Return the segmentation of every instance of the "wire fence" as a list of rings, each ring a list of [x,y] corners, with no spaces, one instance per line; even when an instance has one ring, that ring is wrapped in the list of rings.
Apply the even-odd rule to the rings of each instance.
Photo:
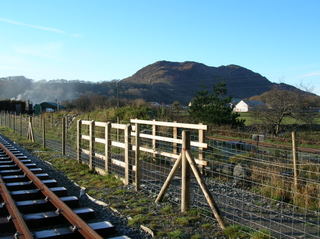
[[[203,154],[205,165],[199,165],[203,177],[226,222],[243,226],[243,231],[253,230],[263,233],[271,238],[320,238],[320,154],[316,149],[312,152],[291,148],[281,148],[234,140],[217,139],[218,134],[205,136],[206,149],[191,146],[191,153],[198,160]],[[140,137],[140,147],[153,149],[153,151],[141,151],[139,157],[140,167],[140,189],[156,197],[168,176],[174,164],[176,159],[153,152],[168,152],[178,154],[182,151],[181,144]],[[45,146],[53,150],[62,152],[63,127],[65,130],[65,154],[73,159],[77,159],[77,117],[68,115],[45,114],[47,115],[32,117],[33,129],[35,140],[38,144],[43,144],[43,137],[45,137]],[[126,162],[125,149],[121,146],[126,140],[125,130],[111,127],[108,142],[111,146],[109,152],[111,162],[108,167],[109,172],[123,178],[127,175],[124,166]],[[212,212],[202,192],[193,175],[190,173],[190,205],[200,211],[203,216],[212,218]],[[27,135],[29,123],[29,116],[11,115],[1,112],[0,119],[1,125],[14,129],[18,134]],[[181,171],[177,170],[164,199],[178,205],[181,203]],[[128,143],[130,149],[128,153],[129,166],[133,170],[128,176],[128,182],[135,182],[137,170],[135,166],[135,135],[131,136]],[[156,130],[156,136],[167,138],[181,139],[182,128],[178,128],[176,132],[169,127],[159,125]],[[106,161],[102,157],[92,157],[92,166],[102,171],[106,169]],[[104,127],[94,127],[92,134],[96,138],[105,138],[106,131]],[[106,142],[96,142],[94,146],[95,154],[104,155]],[[141,125],[140,132],[146,135],[155,135],[153,125]],[[191,141],[199,141],[199,135],[197,130],[191,130]],[[90,142],[82,137],[81,142],[82,149],[90,149]],[[83,135],[90,135],[90,127],[83,125],[81,129]],[[90,157],[85,153],[81,152],[82,162],[89,163]],[[45,136],[43,133],[45,124]],[[62,117],[66,117],[63,122]]]

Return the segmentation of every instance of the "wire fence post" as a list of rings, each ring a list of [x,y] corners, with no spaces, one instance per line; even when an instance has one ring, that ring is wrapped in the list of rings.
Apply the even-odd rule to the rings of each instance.
[[[106,174],[109,174],[109,170],[111,162],[110,155],[111,157],[111,123],[109,122],[107,122],[105,128],[105,170]]]
[[[130,154],[129,156],[130,148],[130,140],[131,130],[131,126],[132,125],[128,124],[125,129],[124,134],[125,147],[124,151],[125,157],[124,156],[125,164],[125,179],[124,181],[125,185],[128,185],[130,180],[130,176],[131,172],[130,167],[131,167],[130,162]]]
[[[81,156],[81,128],[82,122],[81,120],[77,120],[77,161],[80,163],[82,161]]]
[[[298,159],[297,154],[296,139],[296,135],[295,131],[292,131],[292,135],[291,133],[292,139],[292,155],[293,165],[294,187],[295,193],[297,192],[298,188],[298,176],[297,161]]]
[[[182,133],[182,160],[181,187],[181,212],[185,212],[189,209],[190,199],[190,168],[188,164],[186,156],[186,152],[190,149],[190,132],[185,130]]]
[[[45,116],[43,116],[42,119],[42,140],[43,140],[42,142],[43,148],[46,148],[46,129]]]
[[[140,125],[137,123],[135,123],[135,133],[136,131],[135,144],[136,148],[135,153],[135,168],[136,166],[135,175],[135,188],[137,192],[140,188],[140,179],[141,175],[140,162],[139,157],[140,159]]]
[[[62,117],[62,155],[65,155],[65,142],[66,144],[65,135],[65,117]]]

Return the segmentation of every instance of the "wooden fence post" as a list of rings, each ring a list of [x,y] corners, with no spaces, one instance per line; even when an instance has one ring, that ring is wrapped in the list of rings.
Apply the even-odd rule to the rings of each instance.
[[[65,117],[62,117],[62,155],[65,155],[65,142],[66,144],[65,135]]]
[[[40,123],[39,121],[39,125],[40,127],[38,128],[42,129],[43,117],[43,113],[41,113],[39,119]]]
[[[111,162],[111,123],[109,122],[107,122],[105,129],[105,170],[108,175],[109,173],[109,169]]]
[[[224,230],[225,228],[225,223],[222,216],[221,217],[221,213],[216,203],[213,198],[213,197],[205,183],[204,179],[203,179],[199,170],[194,159],[189,151],[186,151],[186,157],[193,173],[197,181],[197,182],[201,189],[206,199],[206,200],[210,207],[220,227]]]
[[[12,115],[13,114],[9,113],[9,128],[12,128]]]
[[[190,199],[190,168],[188,164],[186,156],[186,152],[190,149],[190,132],[184,130],[182,133],[182,166],[181,181],[182,179],[181,186],[181,212],[185,212],[189,209]]]
[[[32,141],[33,142],[34,142],[34,138],[33,129],[32,117],[30,115],[28,125],[27,138],[27,139]]]
[[[129,156],[130,148],[130,144],[131,126],[132,125],[128,124],[125,129],[124,133],[125,147],[125,166],[125,182],[124,180],[125,185],[127,185],[129,184],[131,171],[130,168],[131,168],[130,161],[130,154]]]
[[[93,165],[94,151],[95,151],[94,146],[95,137],[94,134],[95,123],[92,119],[92,121],[90,121],[89,130],[89,138],[90,136],[89,145],[89,167],[91,171],[93,169]]]
[[[198,134],[199,143],[204,143],[205,141],[205,131],[201,129],[199,129]],[[205,157],[204,153],[204,149],[203,148],[199,148],[199,153],[198,158],[200,161],[204,161]],[[204,167],[203,165],[199,166],[201,167],[201,172],[204,173]],[[202,125],[202,123],[199,123],[199,125]]]
[[[22,115],[20,112],[20,118],[19,116],[20,120],[20,123],[19,121],[20,126],[18,127],[20,127],[19,132],[20,130],[20,136],[22,136]]]
[[[156,134],[157,128],[155,124],[154,123],[152,126],[152,136],[156,136]],[[152,146],[154,152],[156,149],[156,140],[154,139],[152,139]],[[155,161],[156,157],[156,153],[153,153],[153,158]],[[155,123],[156,120],[154,118],[153,121]]]
[[[135,130],[136,134],[135,141],[136,148],[135,153],[135,164],[136,168],[135,175],[135,188],[137,192],[140,188],[140,178],[141,174],[140,163],[140,129],[140,125],[137,123],[135,123]]]
[[[42,140],[43,148],[46,148],[46,129],[45,116],[43,116],[42,119]]]
[[[294,187],[295,192],[297,192],[298,186],[298,177],[297,162],[298,158],[297,154],[296,141],[296,134],[294,130],[292,133],[292,153],[293,165]]]
[[[178,129],[177,127],[173,127],[173,138],[176,139],[178,138]],[[178,150],[177,143],[173,143],[173,154],[177,154],[178,152]],[[173,122],[176,123],[176,121]]]
[[[16,131],[16,111],[13,115],[13,129],[15,133]]]
[[[77,160],[79,163],[82,162],[81,155],[81,130],[82,122],[81,120],[77,120]]]

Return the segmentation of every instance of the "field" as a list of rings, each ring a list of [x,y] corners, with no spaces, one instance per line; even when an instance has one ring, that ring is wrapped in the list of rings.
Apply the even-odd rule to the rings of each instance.
[[[225,232],[233,234],[242,233],[240,238],[253,238],[254,233],[260,234],[260,238],[295,238],[296,236],[310,238],[319,238],[320,230],[318,210],[320,197],[320,169],[318,165],[320,161],[320,152],[311,148],[309,151],[301,147],[303,142],[308,146],[318,147],[318,141],[311,142],[317,134],[298,132],[296,160],[297,167],[294,167],[291,141],[291,137],[289,133],[276,138],[268,135],[265,141],[259,144],[251,140],[252,133],[224,129],[212,128],[206,133],[206,140],[208,147],[204,152],[207,165],[203,170],[205,181],[218,206],[229,225]],[[165,157],[145,153],[141,154],[142,175],[141,184],[141,191],[150,197],[155,198],[167,176],[172,166],[172,162]],[[100,121],[109,117],[114,119],[114,115],[108,116],[108,112],[102,111],[83,115],[65,114],[68,124],[67,128],[66,153],[70,158],[76,158],[75,140],[76,136],[76,119],[94,120],[96,116]],[[204,198],[194,178],[191,178],[192,208],[197,211],[196,216],[204,225],[211,221],[217,236],[224,236],[219,232]],[[57,152],[61,151],[61,119],[62,113],[58,115],[46,115],[47,135],[47,147]],[[180,205],[180,173],[177,173],[167,193],[166,204],[160,205],[172,212]],[[176,233],[178,238],[189,238],[181,232],[187,225],[193,227],[192,215],[180,215],[175,224],[167,233]],[[35,117],[33,123],[37,143],[42,143],[42,129],[40,117]],[[142,215],[146,213],[144,208],[138,215],[133,214],[138,224],[141,220],[155,229],[161,239],[161,229],[153,226],[154,221],[148,222]],[[123,161],[124,150],[111,147],[112,158]],[[163,137],[172,137],[172,131],[164,127],[158,127],[156,134]],[[171,151],[173,145],[158,140],[156,146],[158,150]],[[124,177],[124,170],[118,166],[113,166],[110,170],[116,176]],[[122,130],[117,137],[117,130],[112,130],[112,139],[121,142],[125,141]],[[95,166],[104,168],[104,162],[94,158]],[[103,137],[104,130],[96,128],[95,136]],[[103,153],[104,147],[96,143],[96,152]],[[143,133],[151,134],[152,128],[144,128]],[[192,132],[192,140],[198,140],[197,132]],[[150,140],[143,140],[144,147],[150,146]],[[199,153],[194,147],[191,153],[197,157]],[[120,203],[115,205],[120,210],[126,204]],[[23,127],[25,136],[26,125],[24,120]],[[199,239],[206,235],[199,232]],[[96,197],[105,197],[97,192]],[[132,213],[126,209],[124,213]],[[88,148],[88,143],[82,145]],[[85,129],[84,134],[89,134]],[[130,157],[134,157],[133,151]],[[132,207],[133,213],[137,213]],[[130,142],[134,145],[134,141]]]

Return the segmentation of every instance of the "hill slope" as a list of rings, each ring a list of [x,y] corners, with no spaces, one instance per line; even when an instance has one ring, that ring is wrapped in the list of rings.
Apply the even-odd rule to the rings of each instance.
[[[266,78],[257,73],[243,67],[235,65],[212,67],[200,63],[192,62],[178,62],[160,61],[142,68],[130,77],[124,79],[117,83],[117,81],[99,82],[95,83],[86,81],[81,81],[51,80],[33,81],[22,76],[12,77],[0,78],[0,99],[14,98],[19,99],[30,100],[34,103],[38,103],[44,101],[57,101],[71,100],[77,98],[82,95],[95,94],[116,98],[118,93],[120,97],[131,99],[136,98],[142,98],[148,101],[152,101],[169,104],[174,101],[178,101],[183,104],[187,104],[199,90],[207,89],[211,90],[213,85],[220,81],[224,81],[228,88],[228,94],[235,98],[248,98],[253,96],[260,95],[275,86],[285,90],[301,91],[294,87],[286,84],[276,84],[271,82]]]
[[[143,68],[132,76],[122,80],[121,82],[130,85],[130,88],[147,88],[149,92],[144,92],[144,95],[148,100],[168,103],[177,100],[183,103],[187,103],[196,93],[198,91],[202,89],[212,89],[213,84],[222,81],[226,82],[229,95],[236,98],[247,98],[252,96],[259,95],[271,89],[275,84],[271,82],[266,78],[257,73],[237,65],[232,65],[216,67],[211,67],[200,63],[192,62],[176,62],[160,61]]]

